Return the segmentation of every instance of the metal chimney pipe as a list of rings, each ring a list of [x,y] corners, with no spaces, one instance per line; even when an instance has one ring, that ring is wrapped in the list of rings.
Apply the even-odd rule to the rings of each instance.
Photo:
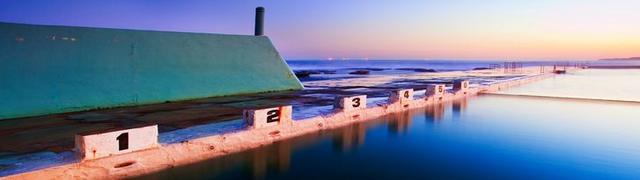
[[[258,7],[256,8],[255,23],[255,31],[254,35],[257,36],[263,36],[264,34],[264,15],[265,9],[262,7]]]

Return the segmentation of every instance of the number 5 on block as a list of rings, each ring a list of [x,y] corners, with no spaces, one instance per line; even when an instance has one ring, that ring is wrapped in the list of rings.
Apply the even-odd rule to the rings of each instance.
[[[157,125],[144,125],[138,127],[120,130],[90,132],[77,134],[75,138],[76,144],[76,148],[82,160],[88,160],[100,158],[118,154],[121,154],[139,150],[153,148],[158,146],[158,130]]]
[[[251,128],[256,129],[267,127],[275,126],[279,125],[290,124],[292,123],[292,106],[283,106],[279,107],[261,109],[245,110],[243,113],[243,117],[245,121]]]

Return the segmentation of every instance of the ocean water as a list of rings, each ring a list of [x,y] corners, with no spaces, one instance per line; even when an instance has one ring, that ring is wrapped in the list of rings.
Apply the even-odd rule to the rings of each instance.
[[[316,70],[320,69],[333,70],[349,70],[353,69],[376,68],[388,70],[391,70],[399,68],[425,68],[439,70],[466,70],[478,67],[489,67],[490,64],[502,64],[504,61],[457,61],[435,60],[427,60],[423,61],[419,60],[288,60],[287,62],[292,69],[297,70]]]
[[[369,70],[371,75],[386,75],[399,74],[418,73],[412,69],[432,69],[436,71],[447,71],[470,70],[476,68],[487,68],[494,64],[503,66],[505,61],[483,61],[461,60],[286,60],[289,65],[295,72],[306,71],[318,71],[318,74],[313,74],[309,77],[299,79],[302,81],[309,81],[335,79],[363,77],[368,75],[352,75],[348,73],[358,70]],[[615,66],[619,65],[632,66],[640,66],[640,61],[522,61],[522,66],[526,67],[533,66],[543,66],[563,65],[567,64],[604,65]]]
[[[391,70],[399,68],[425,68],[443,71],[460,70],[468,70],[480,67],[488,67],[492,64],[497,64],[502,65],[507,61],[493,60],[287,60],[287,62],[293,70],[337,70],[352,69],[375,68]],[[577,63],[589,65],[619,65],[636,66],[640,65],[640,61],[605,61],[583,60],[574,60],[570,61],[517,61],[524,66],[535,66],[561,64],[575,64]]]
[[[178,167],[138,178],[144,179],[429,179],[640,179],[640,120],[640,106],[636,103],[589,101],[520,97],[500,95],[484,95],[450,103],[390,115],[386,117],[333,130],[316,133],[280,142],[260,148],[213,159],[190,165]]]

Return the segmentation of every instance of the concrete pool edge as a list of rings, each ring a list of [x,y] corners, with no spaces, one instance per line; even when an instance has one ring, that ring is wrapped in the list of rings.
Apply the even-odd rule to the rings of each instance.
[[[416,99],[410,102],[408,107],[404,107],[400,103],[380,104],[365,109],[348,112],[334,112],[327,114],[295,121],[292,125],[284,126],[279,126],[261,129],[245,130],[194,139],[172,144],[166,144],[159,147],[105,158],[69,164],[3,177],[9,179],[39,178],[54,179],[82,178],[101,179],[107,179],[132,177],[155,172],[177,166],[189,164],[223,155],[242,151],[270,144],[274,142],[324,130],[339,128],[353,123],[371,120],[393,113],[424,107],[437,103],[456,100],[470,96],[474,96],[481,92],[494,92],[544,79],[555,75],[551,73],[534,75],[470,89],[468,94],[457,94],[447,93],[442,102],[434,102],[427,99]]]

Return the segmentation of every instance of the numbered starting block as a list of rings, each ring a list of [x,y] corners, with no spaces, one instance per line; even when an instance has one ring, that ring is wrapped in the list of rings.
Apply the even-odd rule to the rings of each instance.
[[[428,101],[433,100],[437,102],[440,101],[442,101],[446,92],[444,84],[435,84],[433,85],[428,85],[425,93],[427,102]]]
[[[361,109],[365,109],[367,106],[367,96],[365,95],[361,95],[359,96],[337,96],[335,100],[334,109],[341,109],[346,112]]]
[[[243,113],[243,117],[245,121],[248,125],[254,129],[258,129],[266,127],[281,125],[290,125],[292,122],[292,106],[280,106],[282,107],[268,108],[264,109],[246,110]]]
[[[120,154],[157,147],[158,145],[158,129],[157,125],[145,125],[133,128],[111,131],[105,131],[81,133],[76,135],[75,140],[76,149],[79,154],[81,160],[87,160],[96,159],[113,155]]]
[[[399,103],[404,106],[408,106],[413,99],[413,89],[404,89],[400,90],[394,91],[390,94],[389,101],[392,103]]]
[[[457,94],[466,94],[468,93],[469,85],[469,81],[463,80],[455,80],[453,83],[453,91]]]

